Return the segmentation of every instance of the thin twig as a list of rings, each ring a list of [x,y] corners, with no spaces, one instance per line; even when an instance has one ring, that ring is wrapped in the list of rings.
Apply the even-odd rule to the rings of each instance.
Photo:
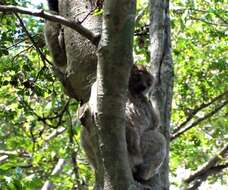
[[[86,28],[81,25],[78,21],[72,21],[65,18],[59,15],[55,15],[43,10],[35,9],[30,9],[22,7],[10,5],[0,5],[0,10],[1,12],[14,13],[18,13],[30,15],[46,19],[51,21],[60,23],[61,24],[69,27],[81,34],[83,36],[90,40],[94,45],[98,45],[98,43],[100,39],[100,35],[95,34]]]
[[[207,24],[210,25],[218,26],[227,27],[227,24],[217,23],[210,22],[204,19],[198,18],[192,16],[188,17],[193,20],[202,22]]]
[[[212,111],[205,115],[205,116],[198,119],[191,124],[187,126],[186,127],[179,130],[178,132],[171,135],[171,141],[175,139],[184,133],[200,123],[201,122],[207,119],[212,116],[220,110],[226,105],[228,104],[228,100],[226,100],[226,101],[217,107]]]
[[[17,42],[16,42],[10,46],[6,48],[8,50],[15,47],[19,44],[27,40],[26,38],[21,40],[20,40]],[[35,37],[38,36],[38,34],[34,34],[36,35],[32,36],[33,39]]]
[[[35,83],[36,83],[40,76],[42,72],[46,69],[48,68],[44,65],[39,71],[36,76],[34,82]]]
[[[211,101],[207,103],[203,103],[199,106],[191,111],[190,115],[188,116],[184,122],[183,122],[177,127],[173,130],[173,133],[176,133],[188,123],[198,112],[205,108],[206,108],[215,102],[219,100],[224,96],[226,95],[226,96],[228,95],[228,91],[226,91],[221,94],[213,98],[212,99]]]
[[[28,47],[19,52],[12,58],[12,62],[14,62],[15,59],[21,54],[29,50],[30,49],[32,49],[32,45]]]
[[[223,164],[219,165],[218,164],[219,161],[223,160],[226,155],[228,151],[228,144],[227,144],[214,156],[203,166],[184,180],[184,183],[189,184],[193,181],[193,185],[190,187],[185,188],[184,190],[194,190],[198,188],[202,183],[204,181],[211,175],[214,175],[220,172],[224,169],[228,167],[228,163]]]
[[[15,15],[18,19],[22,28],[32,43],[36,50],[40,56],[45,66],[46,64],[47,61],[50,65],[53,65],[46,57],[44,54],[37,45],[33,38],[28,31],[23,21],[17,13],[14,13]]]
[[[63,116],[63,115],[67,110],[70,103],[71,99],[69,98],[65,105],[63,107],[61,111],[56,115],[52,117],[45,117],[45,119],[50,119],[48,120],[56,119]]]
[[[78,165],[77,159],[77,155],[78,155],[76,150],[74,148],[74,133],[72,121],[72,117],[69,111],[67,109],[67,112],[69,116],[69,126],[70,124],[69,129],[69,146],[71,155],[71,159],[73,170],[76,180],[78,190],[82,190],[82,189],[81,185],[82,186],[80,182],[80,177]]]
[[[53,176],[59,174],[61,172],[62,172],[64,164],[65,164],[65,160],[60,158],[54,168],[51,174],[51,176]],[[40,189],[43,190],[49,190],[53,189],[54,184],[49,180],[47,180],[44,184],[42,188]]]

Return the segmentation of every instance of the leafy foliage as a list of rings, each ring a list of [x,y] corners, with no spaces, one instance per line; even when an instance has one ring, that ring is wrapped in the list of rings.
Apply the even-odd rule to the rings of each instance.
[[[227,139],[226,135],[228,131],[228,121],[226,116],[227,112],[227,75],[228,71],[227,62],[227,42],[228,38],[226,33],[228,20],[226,12],[224,9],[224,1],[184,1],[174,1],[171,7],[173,50],[173,56],[175,64],[175,77],[173,109],[172,119],[173,131],[185,121],[188,117],[193,118],[186,124],[189,125],[200,118],[205,118],[204,120],[174,141],[171,148],[171,168],[174,172],[180,166],[186,169],[195,170],[201,165],[205,163],[213,156],[217,153],[219,149],[226,145]],[[193,112],[205,104],[211,102],[216,97],[225,92],[226,93],[211,104],[200,110],[196,113]],[[224,105],[207,119],[206,115],[212,112],[224,103]]]
[[[87,183],[92,184],[93,177],[83,156],[79,144],[79,131],[80,127],[78,121],[74,119],[76,111],[79,103],[70,99],[64,95],[62,87],[54,75],[52,65],[42,60],[28,37],[23,30],[18,21],[13,15],[8,15],[0,14],[1,21],[0,32],[1,43],[0,56],[0,119],[0,159],[2,155],[7,156],[6,160],[1,163],[0,168],[0,189],[40,189],[47,179],[52,181],[58,189],[70,189],[76,185],[76,171],[74,171],[72,164],[72,155],[76,155],[80,154],[77,165],[81,170],[84,177],[79,178],[77,183]],[[47,50],[44,47],[44,40],[42,32],[43,25],[43,21],[26,16],[21,16],[27,29],[39,48],[46,54]],[[53,168],[61,157],[66,161],[61,175],[57,174],[50,177]],[[31,6],[23,1],[23,6]],[[11,2],[6,3],[11,4]]]
[[[0,13],[0,101],[0,189],[40,189],[47,179],[54,183],[56,189],[71,189],[79,185],[85,185],[92,189],[94,175],[88,165],[79,145],[79,134],[80,126],[75,114],[79,103],[69,99],[63,92],[62,86],[54,76],[52,65],[42,59],[36,50],[15,16]],[[171,172],[171,181],[174,188],[182,185],[180,178],[182,170],[189,173],[195,171],[217,153],[227,142],[228,127],[227,86],[228,76],[227,57],[228,53],[227,44],[228,39],[227,34],[228,19],[227,12],[224,8],[225,1],[220,0],[200,1],[188,0],[184,1],[174,0],[170,7],[172,30],[173,57],[175,65],[175,77],[171,131],[173,136],[186,127],[190,126],[195,122],[199,120],[195,125],[171,141],[171,158],[170,162]],[[137,2],[137,13],[134,49],[135,61],[141,64],[149,64],[149,33],[148,28],[149,20],[148,5],[142,0]],[[44,41],[42,33],[43,21],[39,19],[26,16],[21,16],[28,31],[35,41],[38,48],[42,50],[49,59],[48,53],[44,46]],[[209,184],[219,180],[221,183],[225,183],[227,173],[221,172],[209,177]],[[61,172],[52,176],[52,172],[59,159],[64,159],[65,163]],[[19,0],[16,5],[31,6],[29,1]],[[2,1],[7,4],[16,4],[13,0]],[[218,164],[226,164],[226,159],[222,158]],[[77,163],[73,163],[75,156]]]

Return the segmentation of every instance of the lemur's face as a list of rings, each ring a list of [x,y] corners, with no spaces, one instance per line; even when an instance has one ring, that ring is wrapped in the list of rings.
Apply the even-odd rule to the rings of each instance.
[[[136,82],[136,86],[138,93],[145,95],[146,95],[150,92],[153,82],[152,77],[147,71],[143,70],[139,70],[138,74],[137,72],[138,77],[137,75],[138,80]]]
[[[150,91],[151,91],[153,83],[153,78],[151,74],[143,67],[134,66],[133,70],[132,70],[129,84],[129,88],[132,94],[135,95],[142,95],[147,96]]]

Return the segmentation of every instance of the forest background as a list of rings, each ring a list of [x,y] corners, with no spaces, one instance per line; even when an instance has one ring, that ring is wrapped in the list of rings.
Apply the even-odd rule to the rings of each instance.
[[[30,16],[22,15],[18,18],[12,15],[7,15],[0,13],[0,20],[0,134],[0,189],[36,189],[41,188],[47,179],[52,181],[57,189],[70,189],[80,183],[92,187],[94,178],[93,173],[86,160],[84,154],[79,145],[79,136],[80,126],[74,114],[78,107],[78,103],[64,95],[60,82],[54,76],[51,65],[45,63],[37,52],[38,48],[48,55],[43,36],[43,28],[44,20]],[[227,170],[228,164],[227,159],[228,109],[227,105],[228,101],[228,36],[228,5],[222,0],[188,0],[184,1],[175,0],[170,3],[170,11],[173,55],[175,77],[172,110],[170,164],[170,181],[172,190],[188,186],[191,181],[197,185],[199,179],[199,189],[227,189],[228,183]],[[137,15],[134,48],[134,58],[136,63],[145,64],[149,63],[148,8],[145,2],[138,0],[137,5]],[[45,1],[33,1],[19,0],[16,5],[27,7],[47,8]],[[58,164],[62,166],[58,172],[52,175],[54,167]],[[73,157],[77,157],[75,169],[72,167]],[[15,1],[8,0],[6,4],[15,4]],[[28,37],[27,30],[33,41]]]

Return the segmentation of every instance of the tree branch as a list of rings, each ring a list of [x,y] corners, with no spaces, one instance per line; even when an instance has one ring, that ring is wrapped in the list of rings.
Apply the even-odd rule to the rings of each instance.
[[[183,12],[187,10],[188,11],[200,12],[204,13],[208,13],[209,10],[204,9],[200,9],[185,7],[178,7],[180,8],[175,8],[169,9],[173,12]],[[223,13],[228,13],[228,11],[223,9],[215,9],[218,11],[225,12]]]
[[[15,15],[18,19],[22,28],[32,43],[35,48],[37,52],[40,56],[44,64],[45,65],[46,65],[46,61],[51,65],[53,64],[48,60],[44,54],[37,45],[33,38],[28,31],[23,21],[17,13],[15,13]]]
[[[27,40],[27,38],[23,38],[25,39],[20,40],[8,47],[5,49],[9,50],[9,49],[17,47],[19,44]],[[34,34],[36,35],[32,36],[33,39],[35,37],[38,36],[38,34]]]
[[[59,159],[52,172],[51,175],[52,176],[56,175],[61,172],[65,163],[65,160],[63,159]],[[40,189],[43,190],[51,190],[53,187],[53,183],[51,181],[47,180],[44,184],[42,188]]]
[[[227,20],[224,18],[219,14],[215,12],[214,13],[215,15],[227,25],[228,24],[228,20]]]
[[[193,174],[188,177],[188,178],[184,180],[187,183],[189,183],[193,181],[194,180],[207,172],[208,172],[208,170],[215,166],[218,162],[218,161],[222,160],[222,159],[227,152],[228,150],[228,144],[226,145],[213,157],[201,168]]]
[[[73,169],[74,174],[76,179],[76,182],[78,190],[82,190],[83,188],[81,183],[80,182],[80,176],[78,164],[77,158],[78,156],[78,152],[79,151],[75,150],[74,144],[75,146],[74,137],[74,131],[73,126],[72,117],[69,111],[68,110],[69,120],[70,121],[68,133],[69,135],[69,146],[71,157],[71,161]]]
[[[100,35],[95,34],[86,28],[81,25],[81,22],[77,21],[71,21],[59,15],[55,15],[43,10],[34,9],[30,9],[22,7],[10,5],[0,5],[0,12],[13,13],[18,13],[30,15],[42,18],[55,22],[57,22],[63,25],[67,26],[81,34],[83,36],[90,40],[94,45],[98,45],[99,39],[100,39]]]
[[[228,149],[228,143],[226,146],[221,149],[219,153],[210,159],[204,166],[199,169],[194,173],[189,176],[189,177],[184,180],[184,182],[188,184],[192,182],[194,182],[194,183],[191,187],[184,189],[187,190],[193,190],[200,186],[202,182],[206,180],[208,176],[213,175],[214,175],[220,172],[224,169],[228,167],[228,163],[226,163],[222,165],[216,165],[218,162],[222,160],[227,153]]]
[[[8,156],[9,155],[4,155],[0,157],[0,164],[4,163],[6,160],[7,162]]]
[[[227,24],[217,23],[210,22],[206,20],[201,18],[198,18],[191,16],[188,17],[193,20],[202,22],[207,24],[210,25],[218,26],[227,27]]]
[[[212,111],[207,114],[203,117],[199,118],[195,121],[190,124],[184,128],[179,130],[179,131],[171,135],[171,140],[174,140],[175,139],[190,129],[197,125],[201,122],[207,119],[212,116],[220,110],[227,104],[228,104],[228,100],[226,100],[226,101],[217,107]]]
[[[10,151],[4,150],[0,150],[0,155],[15,156],[21,156],[31,158],[31,155],[27,152],[23,150],[18,150]]]
[[[61,134],[65,132],[66,130],[66,128],[62,127],[59,128],[54,130],[50,135],[45,138],[46,143],[47,142]]]
[[[185,121],[183,122],[177,127],[173,130],[173,133],[176,133],[190,121],[198,112],[205,108],[209,106],[218,100],[220,100],[223,96],[227,95],[226,96],[228,95],[228,91],[226,91],[221,94],[215,97],[209,102],[205,104],[206,103],[203,103],[198,107],[192,110],[191,112]]]
[[[227,164],[215,166],[211,168],[204,174],[203,174],[198,178],[194,180],[193,184],[189,187],[188,187],[183,190],[197,190],[200,185],[205,181],[206,181],[209,176],[218,174],[219,173],[224,169],[228,167],[228,163],[225,163]]]

